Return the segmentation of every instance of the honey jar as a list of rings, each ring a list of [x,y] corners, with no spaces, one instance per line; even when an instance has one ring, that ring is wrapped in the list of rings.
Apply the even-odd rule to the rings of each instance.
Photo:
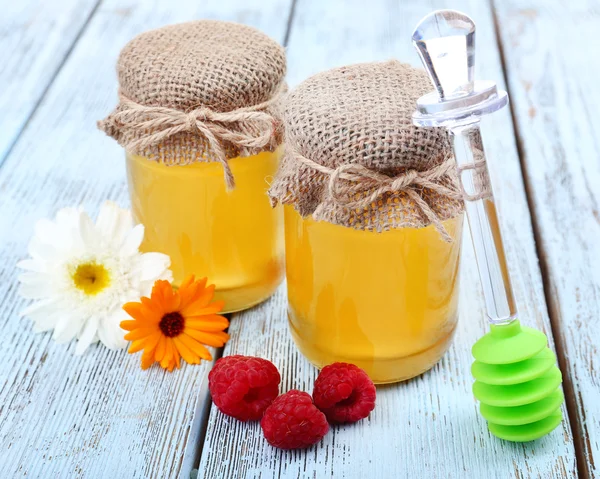
[[[360,64],[327,71],[309,78],[289,94],[283,112],[286,149],[280,170],[270,191],[273,204],[284,204],[289,323],[292,336],[301,352],[319,368],[336,361],[353,363],[364,369],[376,383],[396,382],[419,375],[433,366],[449,347],[457,323],[460,251],[463,209],[450,142],[443,131],[418,129],[412,125],[411,116],[415,102],[429,87],[427,74],[410,66],[392,61],[383,63]]]
[[[114,112],[98,125],[125,148],[129,189],[134,219],[146,227],[142,250],[162,252],[170,256],[175,286],[188,275],[205,276],[216,285],[215,298],[225,301],[225,312],[237,311],[253,306],[271,295],[284,277],[283,211],[279,208],[272,209],[267,195],[268,183],[276,172],[281,154],[281,128],[276,112],[286,87],[284,80],[286,67],[283,47],[254,28],[234,23],[204,20],[164,27],[138,35],[123,48],[118,61],[119,103]]]

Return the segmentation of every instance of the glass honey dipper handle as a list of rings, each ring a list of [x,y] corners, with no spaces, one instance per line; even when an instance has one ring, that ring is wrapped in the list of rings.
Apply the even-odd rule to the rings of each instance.
[[[475,49],[475,25],[470,18],[459,12],[447,10],[434,12],[421,20],[414,33],[412,39],[436,90],[419,99],[412,121],[419,127],[447,127],[453,141],[454,153],[458,165],[459,177],[485,299],[488,320],[493,324],[501,324],[513,321],[517,314],[492,193],[479,126],[481,116],[498,110],[508,103],[507,93],[498,89],[493,81],[474,81]]]
[[[493,324],[503,324],[515,320],[517,313],[500,230],[484,153],[478,121],[470,124],[450,128],[463,196],[473,243],[489,321]]]
[[[481,116],[497,111],[508,103],[507,93],[498,89],[493,82],[474,81],[475,49],[475,24],[468,16],[456,11],[445,10],[434,12],[423,19],[416,27],[412,40],[436,90],[418,99],[413,119],[415,125],[425,127],[445,127],[450,133],[474,248],[491,330],[476,342],[472,349],[474,359],[471,370],[475,380],[472,393],[480,402],[480,413],[487,421],[490,432],[501,439],[522,442],[538,439],[556,428],[562,421],[561,405],[565,400],[560,386],[562,377],[553,352],[548,347],[547,337],[541,332],[519,324],[496,212],[479,125]]]

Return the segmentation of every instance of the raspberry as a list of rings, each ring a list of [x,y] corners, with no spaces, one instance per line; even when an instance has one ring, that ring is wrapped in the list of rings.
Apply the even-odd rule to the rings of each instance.
[[[330,423],[342,423],[355,422],[368,416],[375,406],[376,392],[375,386],[365,371],[352,364],[338,362],[324,367],[315,381],[313,396],[316,405],[325,415]]]
[[[276,367],[271,362],[261,358],[236,355],[220,358],[209,373],[209,388],[214,403],[223,413],[243,421],[254,420],[259,420],[267,408],[279,394],[280,375]]]
[[[307,393],[296,390],[291,390],[278,397],[267,409],[261,421],[261,426],[266,439],[272,446],[283,449],[295,449],[306,448],[320,441],[328,431],[329,427],[325,415],[314,406],[311,396]]]

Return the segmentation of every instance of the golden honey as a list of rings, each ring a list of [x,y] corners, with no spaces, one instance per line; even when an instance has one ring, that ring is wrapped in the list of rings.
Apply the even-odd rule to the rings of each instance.
[[[215,299],[225,300],[225,313],[249,308],[269,297],[281,281],[284,273],[283,215],[280,207],[272,209],[266,193],[269,179],[275,174],[281,152],[281,147],[274,152],[262,152],[254,156],[234,158],[228,161],[237,185],[232,191],[226,191],[222,164],[202,162],[185,165],[168,166],[136,155],[127,154],[128,180],[134,219],[145,226],[145,236],[141,251],[156,251],[170,255],[175,285],[181,284],[185,276],[193,273],[198,277],[208,277],[209,282],[216,285]]]
[[[350,362],[364,369],[376,383],[396,382],[416,376],[431,368],[448,348],[457,323],[459,257],[463,214],[442,223],[455,241],[446,244],[433,225],[422,228],[400,228],[379,233],[355,229],[302,217],[291,206],[285,206],[287,284],[289,301],[288,315],[292,334],[301,352],[319,368],[337,361]]]

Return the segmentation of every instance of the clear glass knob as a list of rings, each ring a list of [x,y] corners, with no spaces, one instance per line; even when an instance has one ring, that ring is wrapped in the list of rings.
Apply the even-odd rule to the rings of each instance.
[[[441,99],[451,99],[470,94],[473,90],[475,57],[475,24],[468,16],[459,12],[450,10],[434,11],[426,17],[417,25],[412,37],[413,42],[440,98]]]

